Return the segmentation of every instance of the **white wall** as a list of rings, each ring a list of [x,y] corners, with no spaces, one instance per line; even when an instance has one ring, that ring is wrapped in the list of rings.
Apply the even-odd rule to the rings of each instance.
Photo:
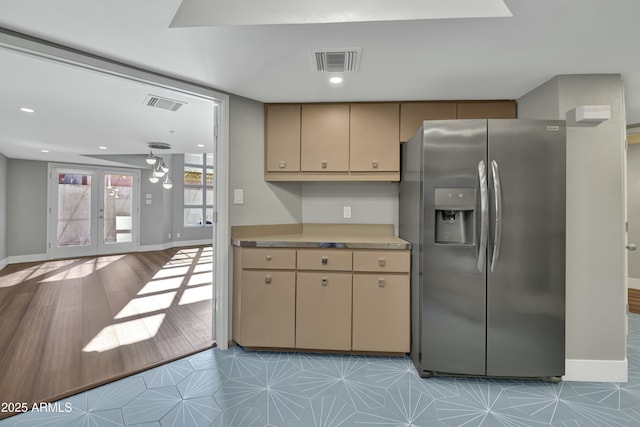
[[[302,195],[302,219],[304,223],[353,223],[376,224],[394,224],[395,234],[398,235],[398,193],[399,187],[397,183],[381,182],[309,182],[303,184]],[[343,206],[350,206],[352,215],[350,219],[345,219],[343,215]]]
[[[302,221],[302,183],[268,183],[264,181],[264,104],[242,97],[231,95],[229,104],[230,110],[229,138],[230,166],[229,188],[231,204],[233,200],[233,189],[244,189],[244,204],[239,205],[230,204],[230,225],[246,225],[298,223]]]
[[[568,75],[556,77],[518,100],[518,116],[524,118],[567,119],[567,235],[566,341],[567,375],[571,379],[587,380],[596,378],[589,375],[600,375],[597,380],[616,381],[626,379],[626,290],[624,236],[624,208],[623,185],[625,124],[623,98],[623,84],[620,75]],[[582,105],[601,105],[611,105],[611,119],[600,124],[581,124],[575,122],[575,107]],[[573,370],[579,364],[581,369]]]

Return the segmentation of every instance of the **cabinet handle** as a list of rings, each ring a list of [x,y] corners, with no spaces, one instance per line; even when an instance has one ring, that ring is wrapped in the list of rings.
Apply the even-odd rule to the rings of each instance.
[[[379,162],[377,161],[372,161],[371,166],[372,164],[372,168],[377,169],[379,165]]]
[[[267,260],[265,261],[271,261],[272,257],[271,255],[266,255],[265,259]]]
[[[380,287],[384,287],[385,285],[385,279],[381,278],[379,278],[378,281],[378,286]]]
[[[328,279],[326,277],[322,277],[321,280],[321,285],[323,286],[327,286],[328,284]]]
[[[281,161],[279,164],[279,168],[283,169],[286,168],[286,161]]]
[[[324,169],[328,168],[327,167],[327,161],[322,161],[321,163],[321,167]]]
[[[380,267],[384,267],[386,264],[386,262],[384,258],[379,258],[378,260],[378,264]]]
[[[266,284],[270,284],[272,281],[272,277],[269,275],[265,275],[265,282]]]
[[[327,265],[328,263],[328,257],[324,256],[321,259],[322,266],[323,265]]]

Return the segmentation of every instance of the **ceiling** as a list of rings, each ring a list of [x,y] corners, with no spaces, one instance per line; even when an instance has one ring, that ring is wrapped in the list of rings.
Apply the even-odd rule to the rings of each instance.
[[[456,18],[313,24],[198,26],[176,19],[181,0],[113,0],[106,2],[80,0],[0,0],[0,26],[118,61],[263,102],[360,101],[440,99],[516,99],[558,74],[620,73],[625,83],[627,123],[640,123],[640,57],[637,52],[636,22],[640,12],[638,0],[618,0],[606,3],[599,0],[503,0],[512,17]],[[146,143],[157,140],[172,143],[175,152],[193,152],[198,141],[212,141],[212,103],[203,99],[137,83],[0,49],[2,76],[0,83],[0,151],[9,157],[61,161],[82,161],[78,154],[98,156],[105,154],[139,154],[147,152]],[[315,49],[363,48],[358,72],[345,73],[342,85],[330,85],[327,74],[314,71],[310,52]],[[188,102],[175,113],[146,107],[143,103],[148,93]],[[37,111],[30,115],[17,110],[28,105]],[[244,0],[245,7],[261,2]]]

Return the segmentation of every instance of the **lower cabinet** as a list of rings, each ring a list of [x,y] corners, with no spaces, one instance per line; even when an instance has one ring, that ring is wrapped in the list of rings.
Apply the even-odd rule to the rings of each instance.
[[[289,249],[271,249],[234,247],[233,338],[240,345],[251,348],[257,348],[398,353],[409,353],[410,319],[409,268],[409,250]]]
[[[353,274],[352,335],[352,350],[357,351],[392,352],[410,352],[410,296],[409,277],[404,275]]]
[[[243,327],[243,340],[247,346],[266,347],[291,347],[295,346],[296,304],[296,288],[295,273],[290,271],[242,271],[242,280],[244,289],[242,305]]]
[[[297,272],[296,317],[296,348],[305,349],[350,350],[351,344],[352,275],[349,273]]]

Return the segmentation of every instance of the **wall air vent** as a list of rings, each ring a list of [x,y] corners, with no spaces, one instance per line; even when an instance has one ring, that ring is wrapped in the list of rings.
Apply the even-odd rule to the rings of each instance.
[[[156,95],[148,94],[145,100],[145,105],[151,107],[158,108],[175,112],[187,103],[185,102],[162,97]]]
[[[349,48],[347,49],[324,49],[314,50],[311,52],[313,69],[317,72],[357,72],[359,69],[362,48]]]

